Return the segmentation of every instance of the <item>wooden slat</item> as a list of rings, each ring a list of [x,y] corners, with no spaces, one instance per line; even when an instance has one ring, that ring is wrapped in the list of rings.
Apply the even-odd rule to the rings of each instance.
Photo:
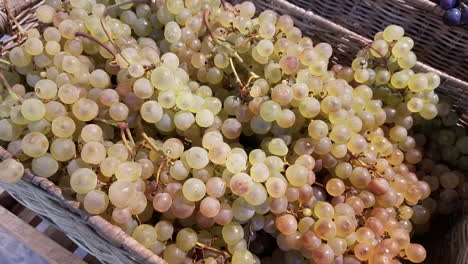
[[[50,226],[42,233],[54,241],[58,243],[63,247],[69,251],[72,252],[77,249],[78,246],[72,241],[62,232],[53,226]]]
[[[69,251],[45,235],[39,232],[34,228],[26,223],[3,207],[4,206],[0,206],[0,229],[5,231],[28,247],[46,260],[51,264],[85,264],[87,263],[78,258]]]

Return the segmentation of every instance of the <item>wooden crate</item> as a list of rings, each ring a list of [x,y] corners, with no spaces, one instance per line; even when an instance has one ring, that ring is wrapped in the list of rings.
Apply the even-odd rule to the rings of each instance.
[[[50,264],[83,264],[87,263],[92,264],[101,264],[98,260],[79,247],[74,243],[62,232],[32,211],[20,204],[15,200],[4,190],[0,188],[0,231],[6,233],[6,235],[20,242],[36,254],[41,257]]]

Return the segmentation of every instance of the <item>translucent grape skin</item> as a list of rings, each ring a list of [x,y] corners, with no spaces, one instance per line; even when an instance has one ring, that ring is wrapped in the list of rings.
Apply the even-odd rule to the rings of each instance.
[[[410,240],[410,233],[428,224],[430,214],[449,212],[439,204],[451,204],[462,197],[465,186],[462,172],[450,170],[456,166],[465,171],[467,137],[449,103],[434,91],[441,82],[437,73],[417,73],[412,70],[418,60],[413,41],[400,26],[392,25],[377,34],[372,42],[358,53],[350,66],[336,64],[332,47],[329,43],[315,43],[296,26],[291,16],[276,14],[273,10],[258,11],[252,2],[233,4],[208,0],[161,0],[122,6],[120,11],[110,16],[106,14],[106,4],[85,0],[71,0],[65,10],[60,1],[50,0],[35,11],[38,21],[49,26],[43,30],[28,29],[26,43],[9,51],[8,59],[15,66],[4,72],[7,81],[15,84],[12,89],[0,84],[0,140],[15,156],[0,163],[0,181],[10,183],[20,181],[27,163],[38,177],[51,177],[68,194],[75,194],[87,212],[109,218],[125,232],[169,263],[192,263],[202,253],[198,262],[214,264],[229,253],[231,263],[297,263],[358,264],[362,262],[398,264],[397,256],[418,264],[426,259],[426,249]],[[253,252],[265,255],[263,237],[273,236],[279,249],[268,253],[269,257],[260,260]],[[429,130],[443,128],[450,131],[421,136],[418,129],[434,117]],[[441,144],[441,151],[427,151]],[[67,175],[62,176],[61,166],[66,166]],[[159,221],[153,222],[156,213]]]

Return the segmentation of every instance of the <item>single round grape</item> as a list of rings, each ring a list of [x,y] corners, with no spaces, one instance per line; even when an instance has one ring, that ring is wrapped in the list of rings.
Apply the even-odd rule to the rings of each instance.
[[[58,161],[67,161],[73,158],[76,154],[76,148],[75,144],[72,139],[66,138],[57,138],[51,143],[50,150],[51,155]]]
[[[27,99],[22,103],[21,108],[21,112],[24,118],[29,121],[37,121],[41,119],[45,116],[46,110],[44,105],[41,101],[37,99],[31,98],[32,99]]]
[[[76,125],[74,121],[70,118],[66,116],[60,116],[56,118],[55,118],[52,123],[52,132],[53,132],[55,136],[63,138],[71,137],[75,131],[76,127]]]
[[[99,69],[95,69],[97,70],[92,71],[89,77],[89,80],[90,84],[94,87],[103,89],[109,87],[110,83],[110,78],[108,74],[108,73],[103,70]]]
[[[186,152],[186,160],[188,164],[191,168],[197,169],[201,169],[205,167],[209,162],[208,153],[205,149],[198,147],[193,147],[187,151]]]
[[[422,246],[418,244],[410,244],[406,246],[405,251],[406,255],[411,262],[417,263],[421,263],[425,260],[426,256],[426,251],[423,246]]]
[[[80,96],[80,90],[75,86],[71,84],[63,84],[58,90],[58,96],[61,101],[66,104],[72,104],[78,100]]]
[[[219,214],[220,209],[220,205],[219,201],[215,198],[211,197],[207,197],[203,199],[200,204],[200,211],[204,216],[209,217],[214,217]]]
[[[46,5],[42,5],[38,7],[36,11],[36,16],[40,22],[41,21],[43,23],[51,23],[56,12],[54,8],[52,6]]]
[[[268,167],[263,163],[255,163],[250,169],[250,175],[252,179],[253,180],[257,182],[264,182],[270,177],[270,173]]]
[[[57,87],[56,83],[52,81],[47,79],[42,79],[44,80],[39,80],[35,85],[35,91],[38,97],[42,99],[48,100],[54,98],[56,95],[58,90]]]
[[[186,253],[180,249],[178,248],[176,244],[172,244],[166,247],[166,248],[163,252],[163,258],[169,263],[180,263],[182,264],[186,256]]]
[[[112,204],[118,208],[125,208],[129,206],[130,204],[131,199],[130,198],[134,196],[136,192],[136,187],[132,182],[124,180],[118,180],[114,182],[113,182],[110,187],[108,192],[109,198]]]
[[[251,178],[248,174],[242,173],[238,173],[233,176],[230,180],[230,188],[233,193],[239,196],[243,196],[248,193],[251,188],[253,184],[253,182]]]
[[[235,222],[232,222],[227,224],[222,227],[222,237],[225,242],[229,245],[235,244],[236,243],[243,239],[244,235],[244,231],[241,225]]]
[[[94,164],[96,165],[101,163],[106,157],[106,149],[102,143],[96,142],[92,141],[94,142],[87,142],[83,147],[81,151],[81,156],[82,160],[89,164]]]
[[[24,173],[24,169],[23,164],[11,158],[8,158],[1,162],[0,163],[0,169],[2,172],[0,175],[0,181],[6,183],[13,183],[17,182],[22,178]]]
[[[200,110],[202,111],[197,112],[195,119],[196,123],[201,127],[208,127],[212,125],[214,121],[214,115],[211,111],[207,109]]]
[[[174,232],[174,227],[172,223],[168,221],[166,221],[162,220],[164,221],[160,221],[155,225],[156,233],[157,231],[157,236],[159,241],[166,241],[171,238]]]
[[[258,206],[262,204],[266,201],[268,196],[267,192],[265,188],[262,184],[258,183],[253,183],[253,185],[244,197],[245,200],[250,204],[256,206]]]
[[[304,166],[298,165],[295,164],[288,167],[286,171],[286,176],[290,184],[297,187],[301,187],[307,183],[309,172]]]
[[[126,120],[129,114],[129,109],[126,104],[118,102],[112,104],[109,109],[109,114],[112,119],[116,121],[122,121]]]
[[[386,40],[384,41],[390,42],[401,39],[404,35],[404,30],[402,27],[395,25],[391,25],[387,27],[386,27],[384,31],[383,32],[383,38]]]
[[[261,118],[268,122],[270,122],[275,121],[281,111],[281,108],[279,104],[273,101],[267,101],[263,103],[260,108],[260,114]]]
[[[161,106],[158,102],[154,101],[147,101],[141,106],[140,111],[140,113],[143,120],[149,123],[156,123],[160,121],[163,115],[163,110]]]
[[[21,143],[21,147],[24,153],[29,156],[32,157],[39,157],[45,154],[47,151],[49,147],[49,142],[47,138],[44,134],[37,132],[31,132],[24,136]]]
[[[239,249],[235,251],[232,258],[232,264],[253,264],[255,263],[254,258],[254,256],[246,249]]]
[[[108,157],[101,162],[99,166],[100,168],[100,172],[106,177],[112,177],[120,163],[120,162],[121,161],[114,157]]]
[[[292,215],[288,214],[287,214],[277,217],[275,222],[276,226],[281,233],[287,235],[293,234],[297,229],[297,222],[296,218]]]
[[[84,126],[81,131],[81,137],[85,142],[100,141],[103,139],[103,130],[98,125],[94,124],[89,124],[85,126]]]
[[[222,179],[218,177],[211,177],[206,183],[206,190],[208,195],[215,198],[219,198],[223,196],[225,192],[226,188],[226,182]]]
[[[285,142],[280,138],[276,138],[272,140],[271,140],[269,144],[268,145],[268,149],[272,154],[280,156],[285,156],[288,152],[288,148]]]
[[[156,211],[161,212],[165,212],[169,210],[172,204],[172,197],[167,193],[158,193],[155,197],[153,201],[153,206]]]
[[[326,185],[326,189],[329,194],[335,197],[343,194],[345,190],[345,186],[346,187],[343,181],[335,178],[328,181]]]
[[[103,192],[98,190],[95,190],[88,192],[85,197],[83,202],[83,206],[87,212],[91,213],[92,214],[100,214],[104,212],[107,208],[109,203],[109,200],[106,193]]]
[[[157,235],[156,231],[154,227],[150,225],[143,224],[136,227],[132,233],[132,237],[142,245],[147,248],[150,248],[157,239]]]
[[[58,171],[59,165],[52,155],[51,155],[47,153],[42,156],[38,157],[37,157],[32,160],[31,167],[32,171],[38,176],[43,177],[49,177],[53,175]]]
[[[182,189],[183,194],[186,199],[193,202],[201,200],[205,195],[206,193],[206,187],[203,181],[200,180],[196,178],[191,178],[184,182]]]
[[[81,98],[72,105],[72,112],[77,119],[85,122],[93,120],[98,114],[99,108],[97,104],[93,101],[89,99],[83,98]]]
[[[122,180],[135,181],[141,177],[142,173],[142,167],[140,163],[134,162],[124,162],[120,163],[115,171],[115,175],[118,180]]]
[[[70,185],[73,190],[79,194],[85,194],[95,189],[97,185],[97,176],[91,169],[85,168],[78,168],[71,176],[70,181]]]

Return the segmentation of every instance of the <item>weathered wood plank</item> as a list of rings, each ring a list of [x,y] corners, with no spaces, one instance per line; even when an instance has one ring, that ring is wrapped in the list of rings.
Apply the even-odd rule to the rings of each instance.
[[[21,242],[50,263],[53,264],[61,264],[65,263],[70,264],[84,264],[87,263],[78,258],[69,251],[45,235],[39,232],[33,227],[26,223],[3,207],[0,205],[0,228]]]

